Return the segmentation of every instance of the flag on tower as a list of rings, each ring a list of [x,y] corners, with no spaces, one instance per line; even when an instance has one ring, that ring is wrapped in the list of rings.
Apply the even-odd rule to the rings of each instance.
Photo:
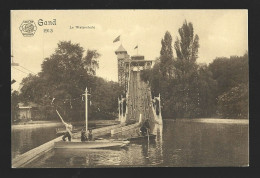
[[[120,35],[112,42],[114,43],[118,41],[120,41]]]
[[[137,49],[138,48],[138,44],[137,46],[133,49]]]

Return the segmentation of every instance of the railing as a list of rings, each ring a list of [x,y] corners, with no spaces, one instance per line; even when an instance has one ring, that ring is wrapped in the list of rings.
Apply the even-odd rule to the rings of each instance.
[[[155,120],[158,124],[162,124],[161,108],[160,100],[160,93],[158,97],[154,97],[154,100],[158,100],[159,102],[159,113],[157,116],[156,111],[156,107],[155,109],[156,105],[152,106],[152,110],[155,118]]]
[[[130,84],[131,74],[130,66],[129,65],[128,79],[128,83],[126,97],[126,111],[124,119],[124,123],[126,120],[127,115],[128,117],[128,108],[129,94],[129,88]]]

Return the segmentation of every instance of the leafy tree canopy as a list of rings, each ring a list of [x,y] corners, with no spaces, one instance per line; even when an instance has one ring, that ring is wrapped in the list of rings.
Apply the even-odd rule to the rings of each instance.
[[[121,91],[121,89],[116,82],[108,82],[100,78],[95,76],[96,70],[99,66],[98,58],[101,56],[96,50],[87,50],[85,57],[84,54],[84,49],[78,44],[74,44],[69,41],[61,41],[53,54],[49,58],[45,58],[42,64],[42,71],[37,75],[30,75],[22,80],[21,96],[22,101],[32,101],[45,107],[49,106],[53,98],[55,98],[55,104],[62,110],[64,111],[60,113],[70,120],[81,120],[84,116],[84,99],[82,94],[84,94],[86,86],[91,93],[91,98],[90,96],[91,103],[90,116],[95,118],[98,114],[103,113],[103,115],[112,116],[117,112],[117,97]]]
[[[141,78],[150,84],[153,97],[161,93],[162,113],[163,118],[184,118],[207,117],[216,116],[217,113],[220,117],[247,118],[248,106],[248,56],[247,52],[244,56],[232,56],[229,58],[216,58],[210,65],[199,65],[196,61],[198,57],[199,47],[199,39],[198,35],[194,34],[193,24],[185,20],[183,24],[178,30],[179,34],[174,44],[174,48],[176,53],[176,57],[173,61],[172,48],[172,38],[168,30],[165,34],[161,42],[162,48],[161,46],[160,57],[155,62],[155,64],[152,69],[142,71]]]

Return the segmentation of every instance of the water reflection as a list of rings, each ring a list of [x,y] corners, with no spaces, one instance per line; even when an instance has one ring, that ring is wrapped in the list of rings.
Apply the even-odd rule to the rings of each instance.
[[[55,128],[57,127],[53,126],[55,127],[50,127],[34,128],[16,129],[12,129],[11,139],[11,143],[12,157],[13,158],[30,150],[55,138],[56,138],[56,133]]]
[[[25,167],[77,167],[108,167],[132,166],[136,167],[147,166],[170,166],[175,167],[208,166],[244,166],[248,165],[248,124],[232,124],[205,122],[199,122],[181,119],[182,120],[165,120],[162,126],[155,124],[153,127],[153,134],[157,135],[156,139],[152,141],[145,140],[142,142],[132,142],[126,149],[108,150],[97,149],[95,150],[83,150],[79,149],[75,150],[65,149],[54,149]],[[23,138],[31,138],[30,133]],[[132,132],[127,134],[135,134],[135,130]]]
[[[170,134],[165,134],[164,139],[163,152],[167,154],[167,158],[165,155],[164,158],[165,164],[175,166],[240,166],[244,166],[248,164],[248,125],[240,124],[241,125],[233,124],[206,123],[196,122],[190,122],[181,120],[177,120],[172,124],[164,124],[164,133],[172,133]]]

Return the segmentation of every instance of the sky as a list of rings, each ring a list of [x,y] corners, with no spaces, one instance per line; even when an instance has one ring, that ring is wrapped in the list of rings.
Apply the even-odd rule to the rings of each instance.
[[[32,73],[36,74],[41,71],[41,65],[44,59],[54,53],[59,41],[70,41],[73,43],[79,43],[87,52],[87,49],[96,49],[101,55],[99,62],[100,67],[97,71],[97,75],[107,80],[117,81],[117,58],[114,51],[122,44],[127,51],[129,55],[136,55],[137,51],[133,48],[138,45],[138,54],[144,55],[146,60],[155,60],[160,54],[161,40],[167,30],[171,33],[173,40],[173,45],[178,35],[178,30],[182,25],[185,20],[193,23],[194,33],[198,35],[200,45],[198,63],[204,63],[209,64],[217,57],[229,57],[233,55],[242,56],[248,49],[248,10],[11,10],[11,52],[14,62],[19,64],[20,66],[11,67],[11,80],[15,78],[16,82],[12,86],[12,90],[19,90],[22,79]],[[24,20],[33,20],[37,28],[34,35],[30,37],[24,37],[19,28]],[[46,21],[56,21],[56,25],[50,25],[38,26],[39,19]],[[120,35],[121,41],[113,43],[113,40]],[[44,29],[51,29],[53,33],[44,33]],[[87,27],[91,28],[76,29],[76,26]]]

